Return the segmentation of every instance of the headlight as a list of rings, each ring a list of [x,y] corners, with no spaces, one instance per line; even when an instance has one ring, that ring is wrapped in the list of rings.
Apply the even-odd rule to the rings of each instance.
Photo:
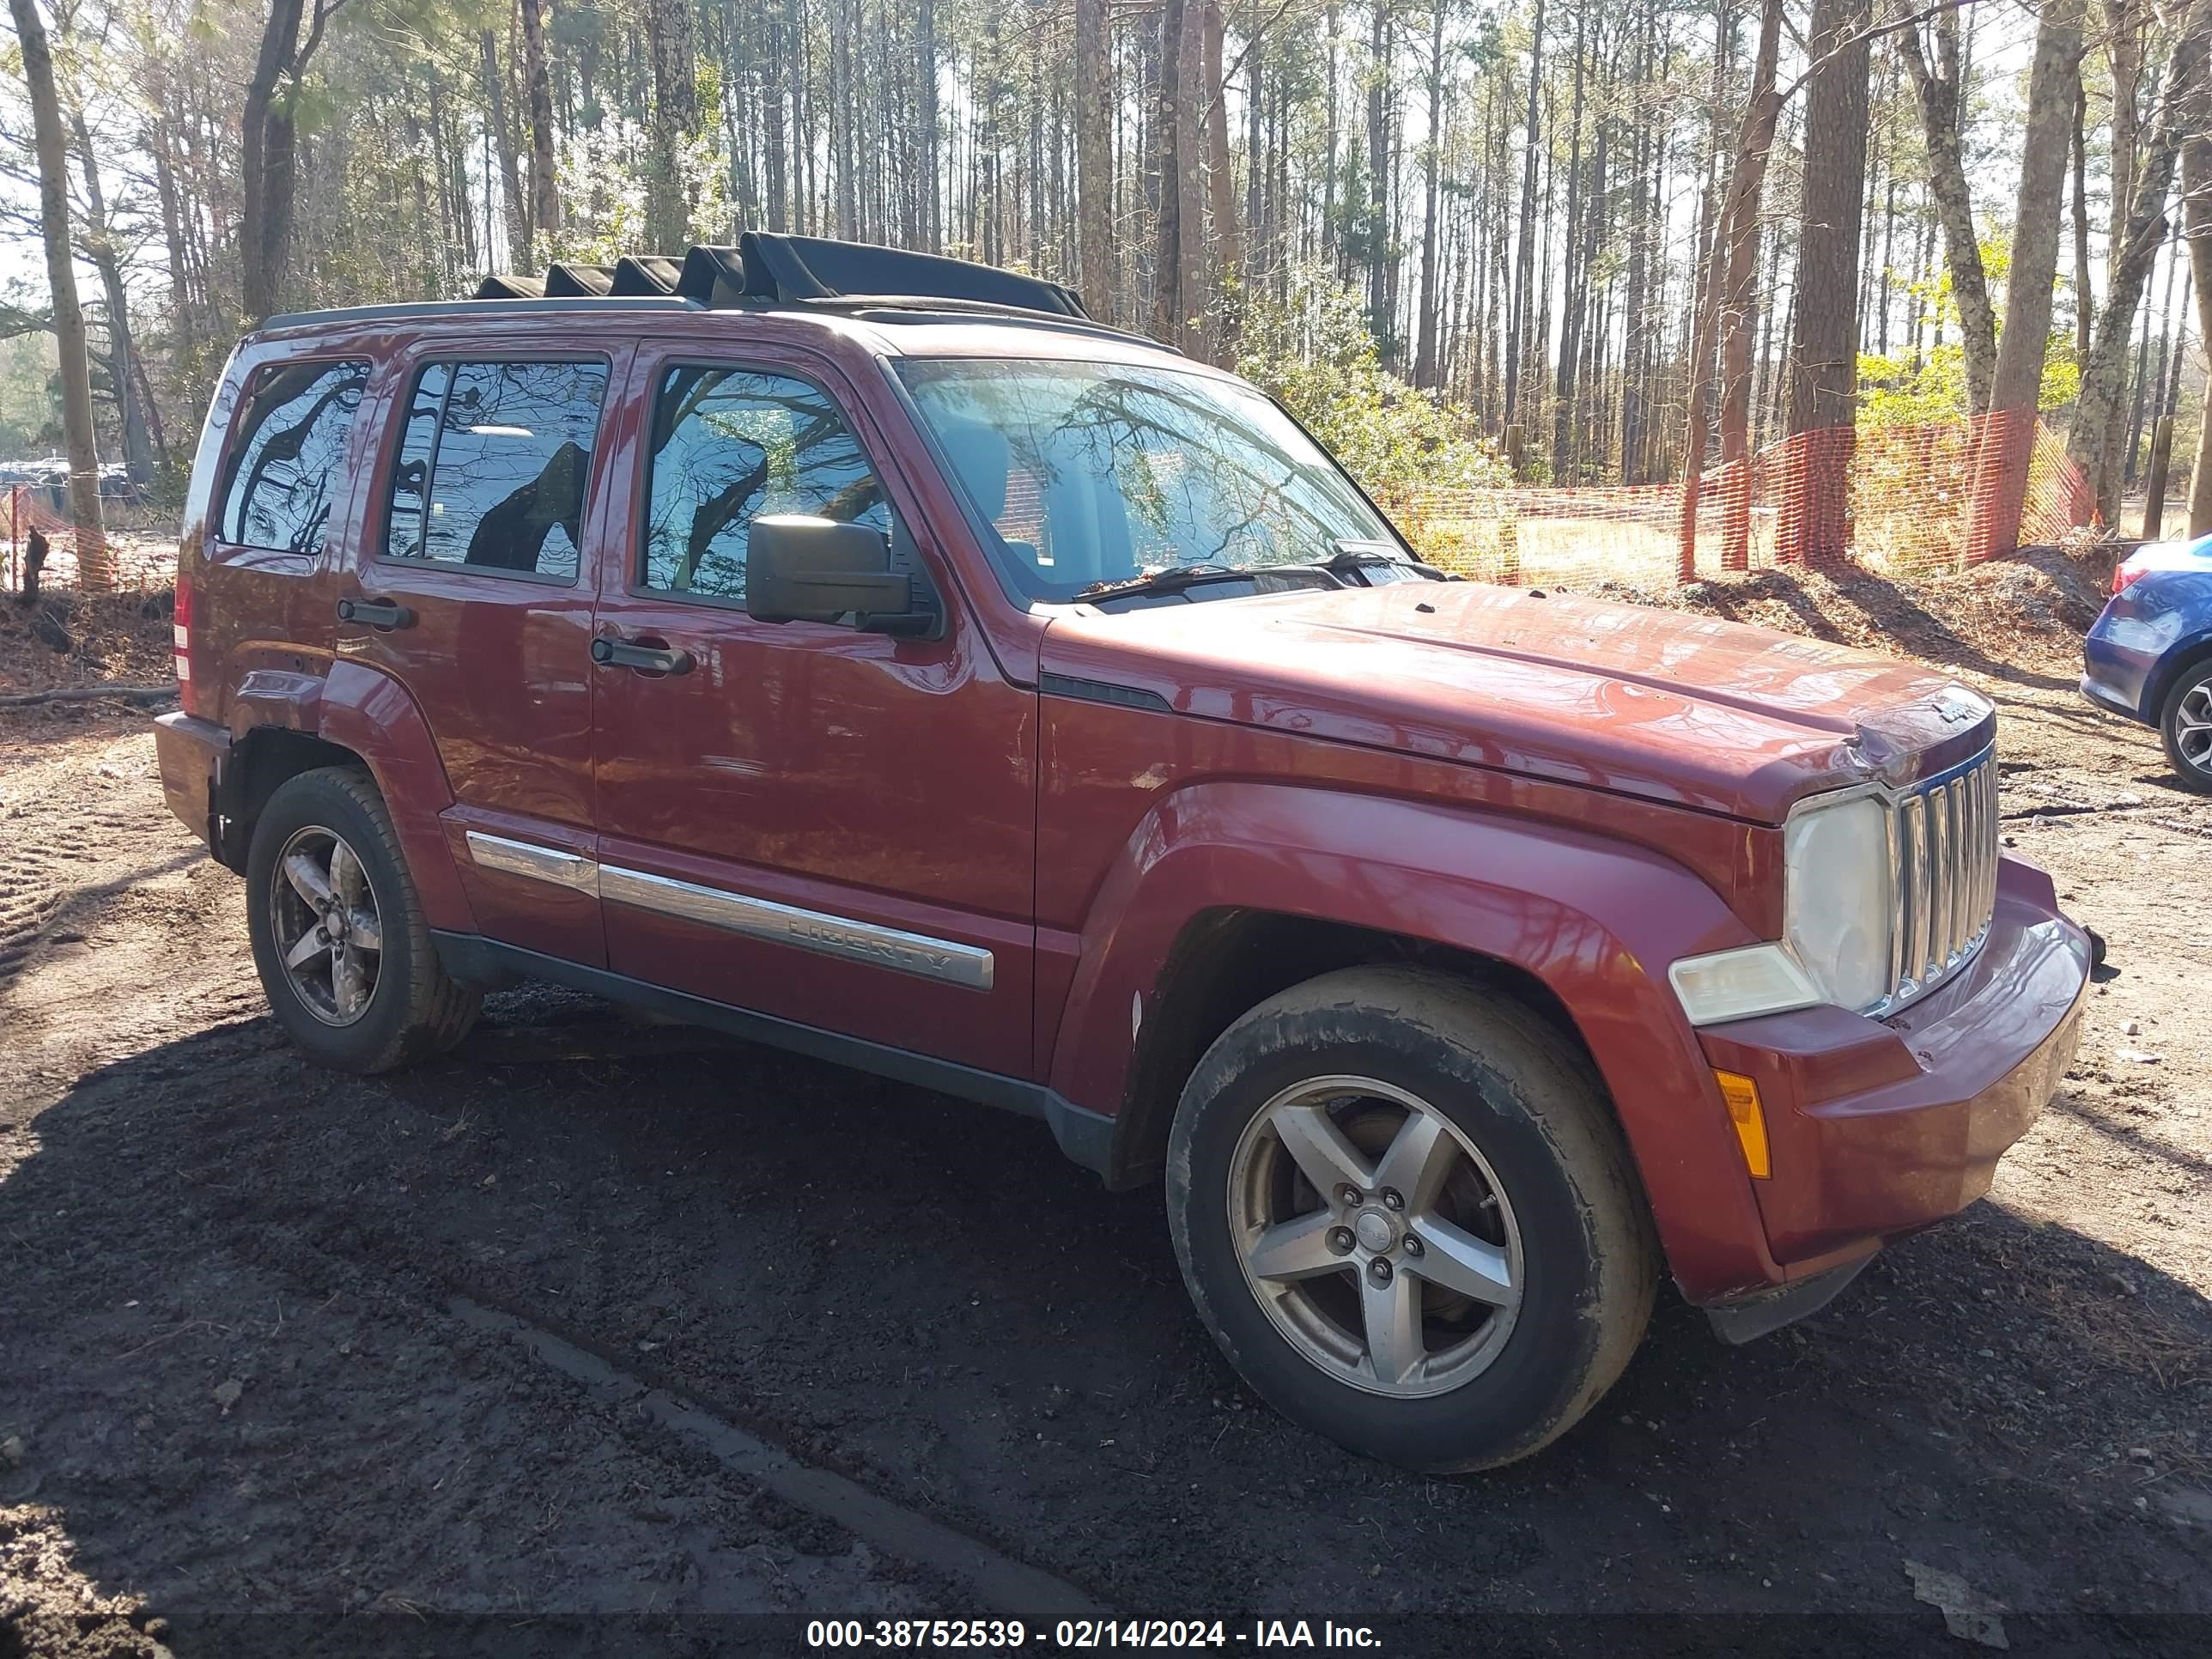
[[[1669,969],[1669,978],[1692,1024],[1703,1025],[1827,1003],[1856,1011],[1875,1006],[1890,989],[1892,895],[1888,846],[1888,806],[1878,795],[1864,794],[1793,811],[1784,828],[1785,901],[1784,940],[1679,961]]]
[[[1793,812],[1785,828],[1785,941],[1828,1000],[1851,1011],[1867,1008],[1880,1001],[1889,988],[1891,904],[1887,805],[1875,796],[1865,796]]]

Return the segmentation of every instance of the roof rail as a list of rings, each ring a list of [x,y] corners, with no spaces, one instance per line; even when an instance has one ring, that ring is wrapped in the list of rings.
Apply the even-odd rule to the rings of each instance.
[[[611,267],[556,262],[543,277],[488,276],[477,298],[678,295],[710,307],[805,304],[891,308],[936,302],[940,309],[1012,312],[1085,324],[1091,320],[1078,293],[1060,284],[968,261],[854,242],[746,231],[735,246],[694,246],[680,259],[660,254],[626,256]]]

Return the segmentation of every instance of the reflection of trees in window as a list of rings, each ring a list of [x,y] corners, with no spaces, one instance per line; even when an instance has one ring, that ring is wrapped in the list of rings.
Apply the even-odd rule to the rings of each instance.
[[[1386,537],[1388,532],[1353,489],[1279,412],[1251,392],[1203,377],[1125,368],[969,364],[923,366],[911,375],[925,416],[941,429],[957,423],[986,426],[1006,438],[1008,462],[1036,480],[1050,535],[1053,569],[1034,573],[1060,585],[1129,574],[1139,565],[1212,560],[1259,566],[1323,558],[1336,536]],[[987,500],[997,495],[996,479],[969,479],[971,492]],[[1009,550],[1027,560],[1030,550],[1009,543]],[[978,465],[971,451],[955,462]]]
[[[685,368],[670,370],[662,384],[653,422],[651,492],[642,564],[644,584],[652,588],[735,599],[744,597],[746,542],[752,521],[765,514],[804,514],[889,529],[889,514],[879,484],[835,405],[819,388],[790,377],[730,369]]]
[[[394,470],[384,556],[390,558],[424,557],[425,515],[429,495],[428,482],[439,421],[451,376],[448,364],[433,363],[420,371],[410,394],[400,453]]]
[[[591,455],[609,371],[597,362],[486,362],[429,366],[417,379],[392,486],[388,555],[573,578],[576,574]]]
[[[265,376],[252,398],[226,483],[217,535],[229,544],[313,555],[319,551],[327,525],[334,477],[341,463],[369,371],[366,362],[299,364],[275,369]]]

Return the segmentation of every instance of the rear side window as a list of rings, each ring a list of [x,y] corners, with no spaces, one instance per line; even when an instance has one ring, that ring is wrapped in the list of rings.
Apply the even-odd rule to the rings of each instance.
[[[610,371],[604,362],[500,362],[428,364],[419,372],[408,398],[402,440],[391,485],[384,553],[386,558],[428,561],[574,581],[578,574],[582,520],[592,452]]]
[[[290,364],[264,370],[256,379],[227,465],[217,531],[218,538],[228,544],[313,555],[322,547],[350,432],[370,371],[366,361]]]
[[[788,376],[730,368],[684,367],[671,369],[661,380],[654,416],[650,494],[639,583],[650,590],[732,601],[744,599],[747,541],[752,520],[764,514],[801,514],[891,530],[890,509],[867,459],[828,394],[811,383]]]

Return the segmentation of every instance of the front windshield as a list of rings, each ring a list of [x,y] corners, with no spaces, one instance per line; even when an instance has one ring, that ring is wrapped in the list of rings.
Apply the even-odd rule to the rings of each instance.
[[[897,368],[979,516],[992,526],[1000,564],[1015,590],[1028,599],[1068,600],[1099,582],[1117,582],[1166,567],[1205,563],[1253,568],[1328,561],[1338,539],[1403,544],[1334,463],[1274,405],[1251,388],[1212,376],[1110,362],[902,360]]]

